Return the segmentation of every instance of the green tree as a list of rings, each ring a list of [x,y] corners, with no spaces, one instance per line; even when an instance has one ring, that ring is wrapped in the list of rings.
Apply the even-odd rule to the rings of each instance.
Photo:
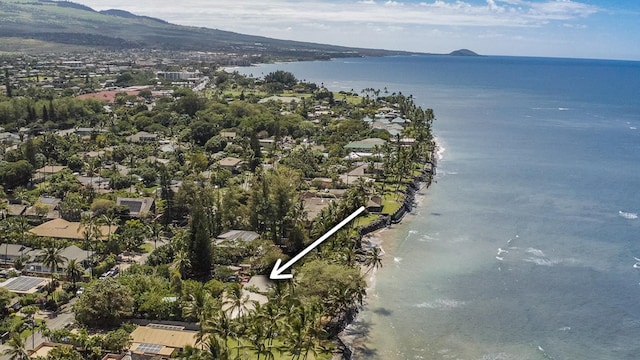
[[[56,244],[51,244],[45,248],[42,257],[42,264],[47,267],[51,270],[51,274],[52,284],[53,284],[54,275],[56,274],[58,269],[60,265],[67,261],[68,259],[62,255],[63,248],[55,245]]]
[[[21,160],[14,162],[7,162],[0,164],[0,184],[6,189],[13,189],[18,186],[25,186],[31,179],[33,174],[34,168],[27,160]]]
[[[19,333],[13,332],[15,333],[11,333],[10,338],[5,345],[9,347],[4,350],[2,354],[6,356],[9,356],[10,360],[26,360],[30,357],[26,348],[26,343]]]
[[[66,275],[68,280],[72,281],[72,285],[75,290],[76,287],[76,283],[82,279],[82,275],[84,272],[82,265],[75,259],[70,259],[67,264],[66,269]]]
[[[131,291],[128,287],[122,285],[112,278],[108,278],[103,280],[95,282],[85,290],[73,307],[76,319],[79,323],[91,326],[102,327],[115,325],[119,323],[123,320],[132,316],[134,307],[134,298],[130,295]]]
[[[203,198],[199,196],[195,200],[191,210],[190,229],[190,235],[188,249],[190,264],[191,274],[194,278],[207,281],[211,276],[212,267],[211,256],[211,207],[205,206]],[[202,189],[199,194],[203,193]]]
[[[378,247],[374,247],[370,249],[370,250],[366,252],[364,264],[368,269],[367,272],[382,267],[382,256],[381,249]]]
[[[0,289],[0,310],[5,309],[9,304],[11,300],[14,296],[14,294],[5,288],[3,287],[1,288]]]
[[[52,349],[47,355],[45,359],[48,360],[83,360],[83,356],[71,346],[57,346]]]

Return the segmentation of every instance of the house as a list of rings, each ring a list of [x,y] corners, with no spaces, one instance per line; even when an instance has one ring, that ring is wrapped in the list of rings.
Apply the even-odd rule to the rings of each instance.
[[[84,240],[84,225],[79,222],[72,222],[59,218],[57,219],[51,220],[35,227],[29,230],[29,233],[41,237],[49,237],[58,239],[79,240]],[[113,233],[117,230],[118,226],[114,226],[102,225],[97,227],[100,234],[99,238],[103,240],[107,238],[109,233]]]
[[[350,142],[343,147],[349,151],[356,152],[365,152],[372,153],[376,147],[381,148],[386,142],[385,140],[377,138],[370,138],[362,140]]]
[[[127,141],[136,143],[141,142],[154,142],[158,140],[158,135],[153,133],[151,133],[144,131],[140,131],[137,133],[126,137]]]
[[[66,166],[51,165],[47,165],[35,170],[34,177],[33,176],[34,181],[39,182],[44,180],[52,175],[59,173],[69,168]]]
[[[184,330],[182,327],[150,324],[147,326],[139,326],[130,334],[132,342],[129,350],[134,354],[157,355],[168,359],[180,351],[188,345],[195,346],[197,342],[197,332]]]
[[[0,247],[0,261],[5,267],[9,267],[13,266],[14,262],[17,258],[21,257],[32,251],[32,249],[23,245],[3,243]]]
[[[232,171],[239,171],[242,160],[238,158],[232,157],[226,157],[218,161],[218,165],[223,168],[228,169]]]
[[[43,215],[44,218],[49,219],[54,219],[59,217],[58,206],[62,200],[58,198],[44,196],[39,198],[36,204],[40,204],[43,205],[46,210],[47,208],[47,213]],[[24,213],[25,216],[35,217],[39,217],[42,215],[38,213],[37,205],[29,206]]]
[[[116,200],[116,204],[120,206],[125,206],[129,208],[129,216],[138,218],[146,215],[150,213],[154,213],[156,209],[155,201],[154,198],[149,197],[139,198],[132,198],[118,197]]]
[[[27,208],[27,206],[23,204],[16,204],[9,203],[6,207],[6,215],[9,216],[23,216]]]
[[[66,344],[57,343],[43,342],[34,348],[30,353],[29,358],[35,359],[38,358],[43,358],[43,359],[47,357],[50,351],[58,347],[72,347],[72,345]]]
[[[252,231],[236,230],[230,230],[218,236],[215,241],[216,245],[220,245],[227,244],[245,242],[250,242],[260,237],[258,233]]]
[[[237,134],[236,132],[232,131],[221,131],[218,135],[228,140],[232,140],[236,138]]]
[[[65,273],[65,268],[70,260],[75,260],[85,268],[90,267],[88,252],[74,245],[63,248],[60,254],[65,260],[59,264],[56,270],[56,273],[61,274]],[[52,273],[52,269],[42,263],[45,252],[46,251],[37,249],[31,251],[28,255],[33,259],[25,264],[25,270],[32,274],[46,275]]]
[[[382,210],[382,204],[383,202],[381,197],[376,195],[377,196],[371,196],[368,201],[366,206],[366,210],[371,213],[380,213]]]

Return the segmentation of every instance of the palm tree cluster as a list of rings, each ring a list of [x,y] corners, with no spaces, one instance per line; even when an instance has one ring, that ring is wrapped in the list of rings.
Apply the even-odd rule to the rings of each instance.
[[[328,268],[319,275],[325,281],[337,283],[336,288],[330,289],[323,285],[317,288],[308,285],[308,281],[314,281],[309,272],[317,272],[317,267],[327,265],[318,263],[308,269],[301,269],[301,277],[308,279],[298,282],[279,282],[274,285],[268,295],[269,302],[262,305],[250,299],[238,284],[228,287],[220,301],[211,295],[204,286],[193,289],[184,308],[186,317],[197,316],[200,329],[196,346],[185,348],[180,358],[197,360],[222,359],[275,359],[277,353],[295,360],[314,359],[319,355],[331,352],[331,339],[337,321],[343,318],[338,314],[360,302],[364,293],[364,284],[358,280],[355,288],[346,283],[337,282],[326,277],[337,271],[348,278],[358,274],[353,272],[341,273],[339,268]]]

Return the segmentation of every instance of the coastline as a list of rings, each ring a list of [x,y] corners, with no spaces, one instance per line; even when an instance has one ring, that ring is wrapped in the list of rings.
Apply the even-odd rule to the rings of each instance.
[[[362,318],[362,310],[372,307],[375,303],[377,296],[375,292],[377,273],[387,266],[391,266],[399,260],[394,256],[397,246],[401,243],[402,233],[411,224],[412,220],[405,217],[417,207],[424,207],[427,196],[426,192],[432,184],[436,174],[438,160],[442,159],[443,149],[435,137],[433,141],[435,145],[431,153],[432,162],[425,162],[421,175],[415,177],[411,185],[407,186],[403,204],[399,210],[387,219],[380,219],[386,226],[380,227],[374,224],[374,229],[365,233],[361,232],[361,248],[366,249],[378,246],[382,251],[383,256],[381,268],[368,269],[362,265],[361,271],[367,286],[363,305],[358,308],[352,319],[338,335],[336,342],[341,352],[334,354],[332,360],[352,360],[356,354],[365,358],[372,350],[367,347],[367,343],[372,339],[368,329],[370,325],[367,320]]]

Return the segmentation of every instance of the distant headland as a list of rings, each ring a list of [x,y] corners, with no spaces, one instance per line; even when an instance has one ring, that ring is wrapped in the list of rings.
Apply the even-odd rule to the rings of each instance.
[[[450,52],[448,55],[453,56],[482,56],[473,51],[468,49],[461,49]]]

